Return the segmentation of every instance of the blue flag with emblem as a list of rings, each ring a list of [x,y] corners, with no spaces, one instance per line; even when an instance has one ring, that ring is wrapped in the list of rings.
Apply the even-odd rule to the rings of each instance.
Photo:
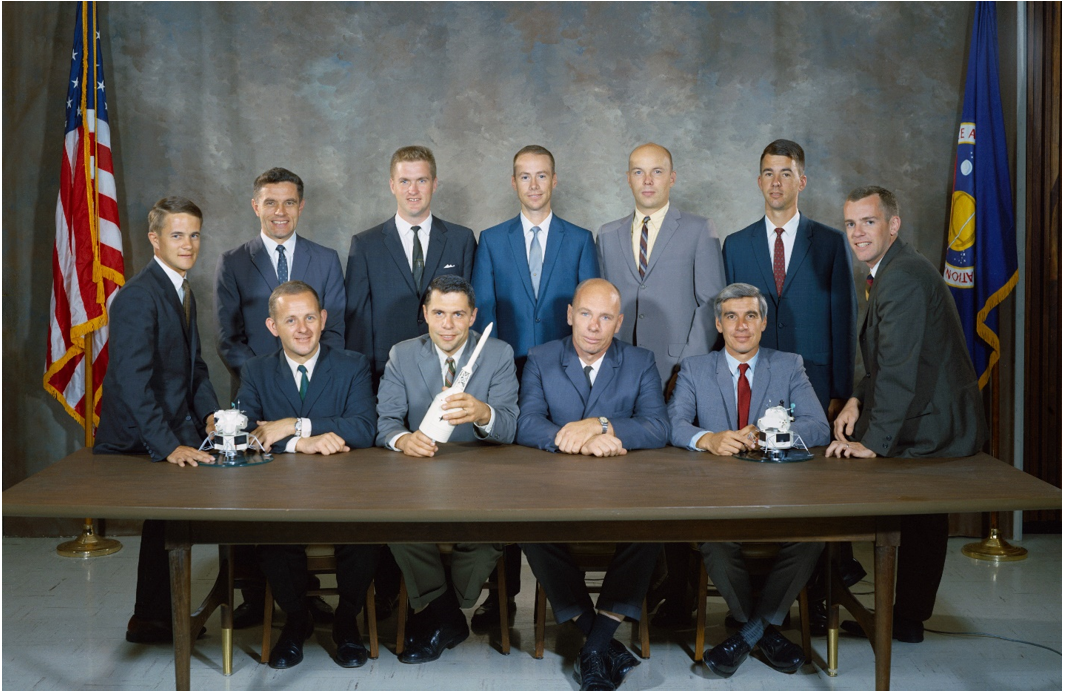
[[[959,128],[944,275],[956,303],[980,387],[985,388],[993,367],[1000,357],[998,306],[1012,291],[1018,280],[1014,214],[999,86],[996,11],[994,2],[976,2],[961,122]]]

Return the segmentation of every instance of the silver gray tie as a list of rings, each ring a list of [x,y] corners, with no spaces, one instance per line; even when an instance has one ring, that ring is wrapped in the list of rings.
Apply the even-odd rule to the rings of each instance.
[[[538,297],[543,258],[543,254],[539,239],[538,234],[541,229],[537,226],[530,228],[533,236],[530,246],[528,261],[534,297]]]

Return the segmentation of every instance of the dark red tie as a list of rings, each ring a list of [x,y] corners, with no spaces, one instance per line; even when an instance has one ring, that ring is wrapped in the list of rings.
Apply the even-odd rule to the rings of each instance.
[[[866,292],[865,294],[868,301],[870,294],[874,280],[873,274],[869,274],[866,278]]]
[[[779,297],[782,293],[786,272],[785,267],[784,246],[782,238],[784,228],[776,228],[775,232],[777,235],[774,246],[773,271],[777,294]]]
[[[749,368],[748,364],[744,363],[739,365],[739,377],[737,393],[738,421],[738,430],[745,428],[748,424],[751,394],[750,385],[746,376],[746,372]]]

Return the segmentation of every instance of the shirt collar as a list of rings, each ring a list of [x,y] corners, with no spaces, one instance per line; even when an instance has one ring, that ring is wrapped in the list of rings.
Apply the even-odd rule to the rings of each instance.
[[[282,243],[278,243],[275,239],[271,238],[261,231],[260,235],[269,256],[276,262],[278,254],[276,248],[280,245],[285,248],[286,258],[290,260],[293,256],[296,243],[296,234],[294,233]]]
[[[411,230],[412,225],[404,219],[397,213],[395,216],[395,224],[402,237],[414,237]],[[432,212],[423,221],[418,224],[420,231],[420,236],[427,237],[432,226],[433,220]],[[426,236],[422,236],[422,232],[425,232]]]
[[[550,211],[548,215],[540,224],[534,224],[522,213],[520,213],[520,219],[523,229],[524,234],[529,235],[531,234],[531,229],[536,225],[542,232],[546,233],[549,229],[554,214]]]
[[[642,223],[644,216],[650,216],[649,224],[655,228],[659,228],[661,225],[669,209],[669,201],[668,203],[658,210],[649,214],[644,214],[638,209],[634,212],[635,223],[638,225]]]
[[[734,377],[738,376],[738,369],[741,362],[732,356],[726,351],[723,349],[722,353],[725,355],[730,372]],[[753,371],[757,363],[759,356],[758,350],[746,363],[749,365],[749,372]]]
[[[180,297],[182,292],[182,285],[186,278],[163,262],[158,256],[153,256],[153,258],[165,272],[168,278],[174,286]]]
[[[784,231],[783,236],[794,237],[797,233],[801,214],[797,211],[795,215],[781,227]],[[778,226],[774,225],[768,216],[764,216],[764,220],[768,237],[773,241],[776,237],[776,229]]]
[[[318,359],[322,352],[321,342],[315,352],[307,361],[302,364],[307,370],[308,379],[311,379]],[[298,377],[298,369],[301,364],[290,358],[288,354],[283,349],[283,354],[294,376]]]
[[[874,266],[869,268],[869,274],[876,278],[876,275],[879,268],[884,259],[883,255],[882,257]]]
[[[435,343],[431,342],[438,357],[442,371],[449,357],[454,359],[457,369],[465,351],[471,342],[471,333],[468,329],[466,340],[457,352],[452,355],[449,355],[439,348]]]

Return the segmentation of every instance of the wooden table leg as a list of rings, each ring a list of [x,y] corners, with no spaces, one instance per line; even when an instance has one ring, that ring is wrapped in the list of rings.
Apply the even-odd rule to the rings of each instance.
[[[875,686],[877,690],[888,690],[890,685],[893,609],[897,547],[899,543],[899,517],[879,519],[875,551],[875,605],[874,609],[875,629],[874,647],[875,655]]]
[[[191,544],[186,540],[172,543],[173,536],[168,530],[167,543],[169,560],[172,604],[172,626],[174,645],[175,667],[175,682],[177,690],[191,690],[190,670],[192,637],[190,618],[191,602]]]
[[[235,566],[234,555],[234,547],[230,545],[219,545],[220,559],[220,569],[225,570],[224,576],[226,595],[221,607],[221,631],[223,655],[223,674],[227,676],[232,675],[232,663],[233,645],[232,640],[233,630],[234,570]]]
[[[839,609],[837,598],[834,594],[833,586],[838,545],[830,541],[826,546],[827,555],[826,564],[825,582],[827,613],[827,675],[831,677],[837,677],[838,661]]]

